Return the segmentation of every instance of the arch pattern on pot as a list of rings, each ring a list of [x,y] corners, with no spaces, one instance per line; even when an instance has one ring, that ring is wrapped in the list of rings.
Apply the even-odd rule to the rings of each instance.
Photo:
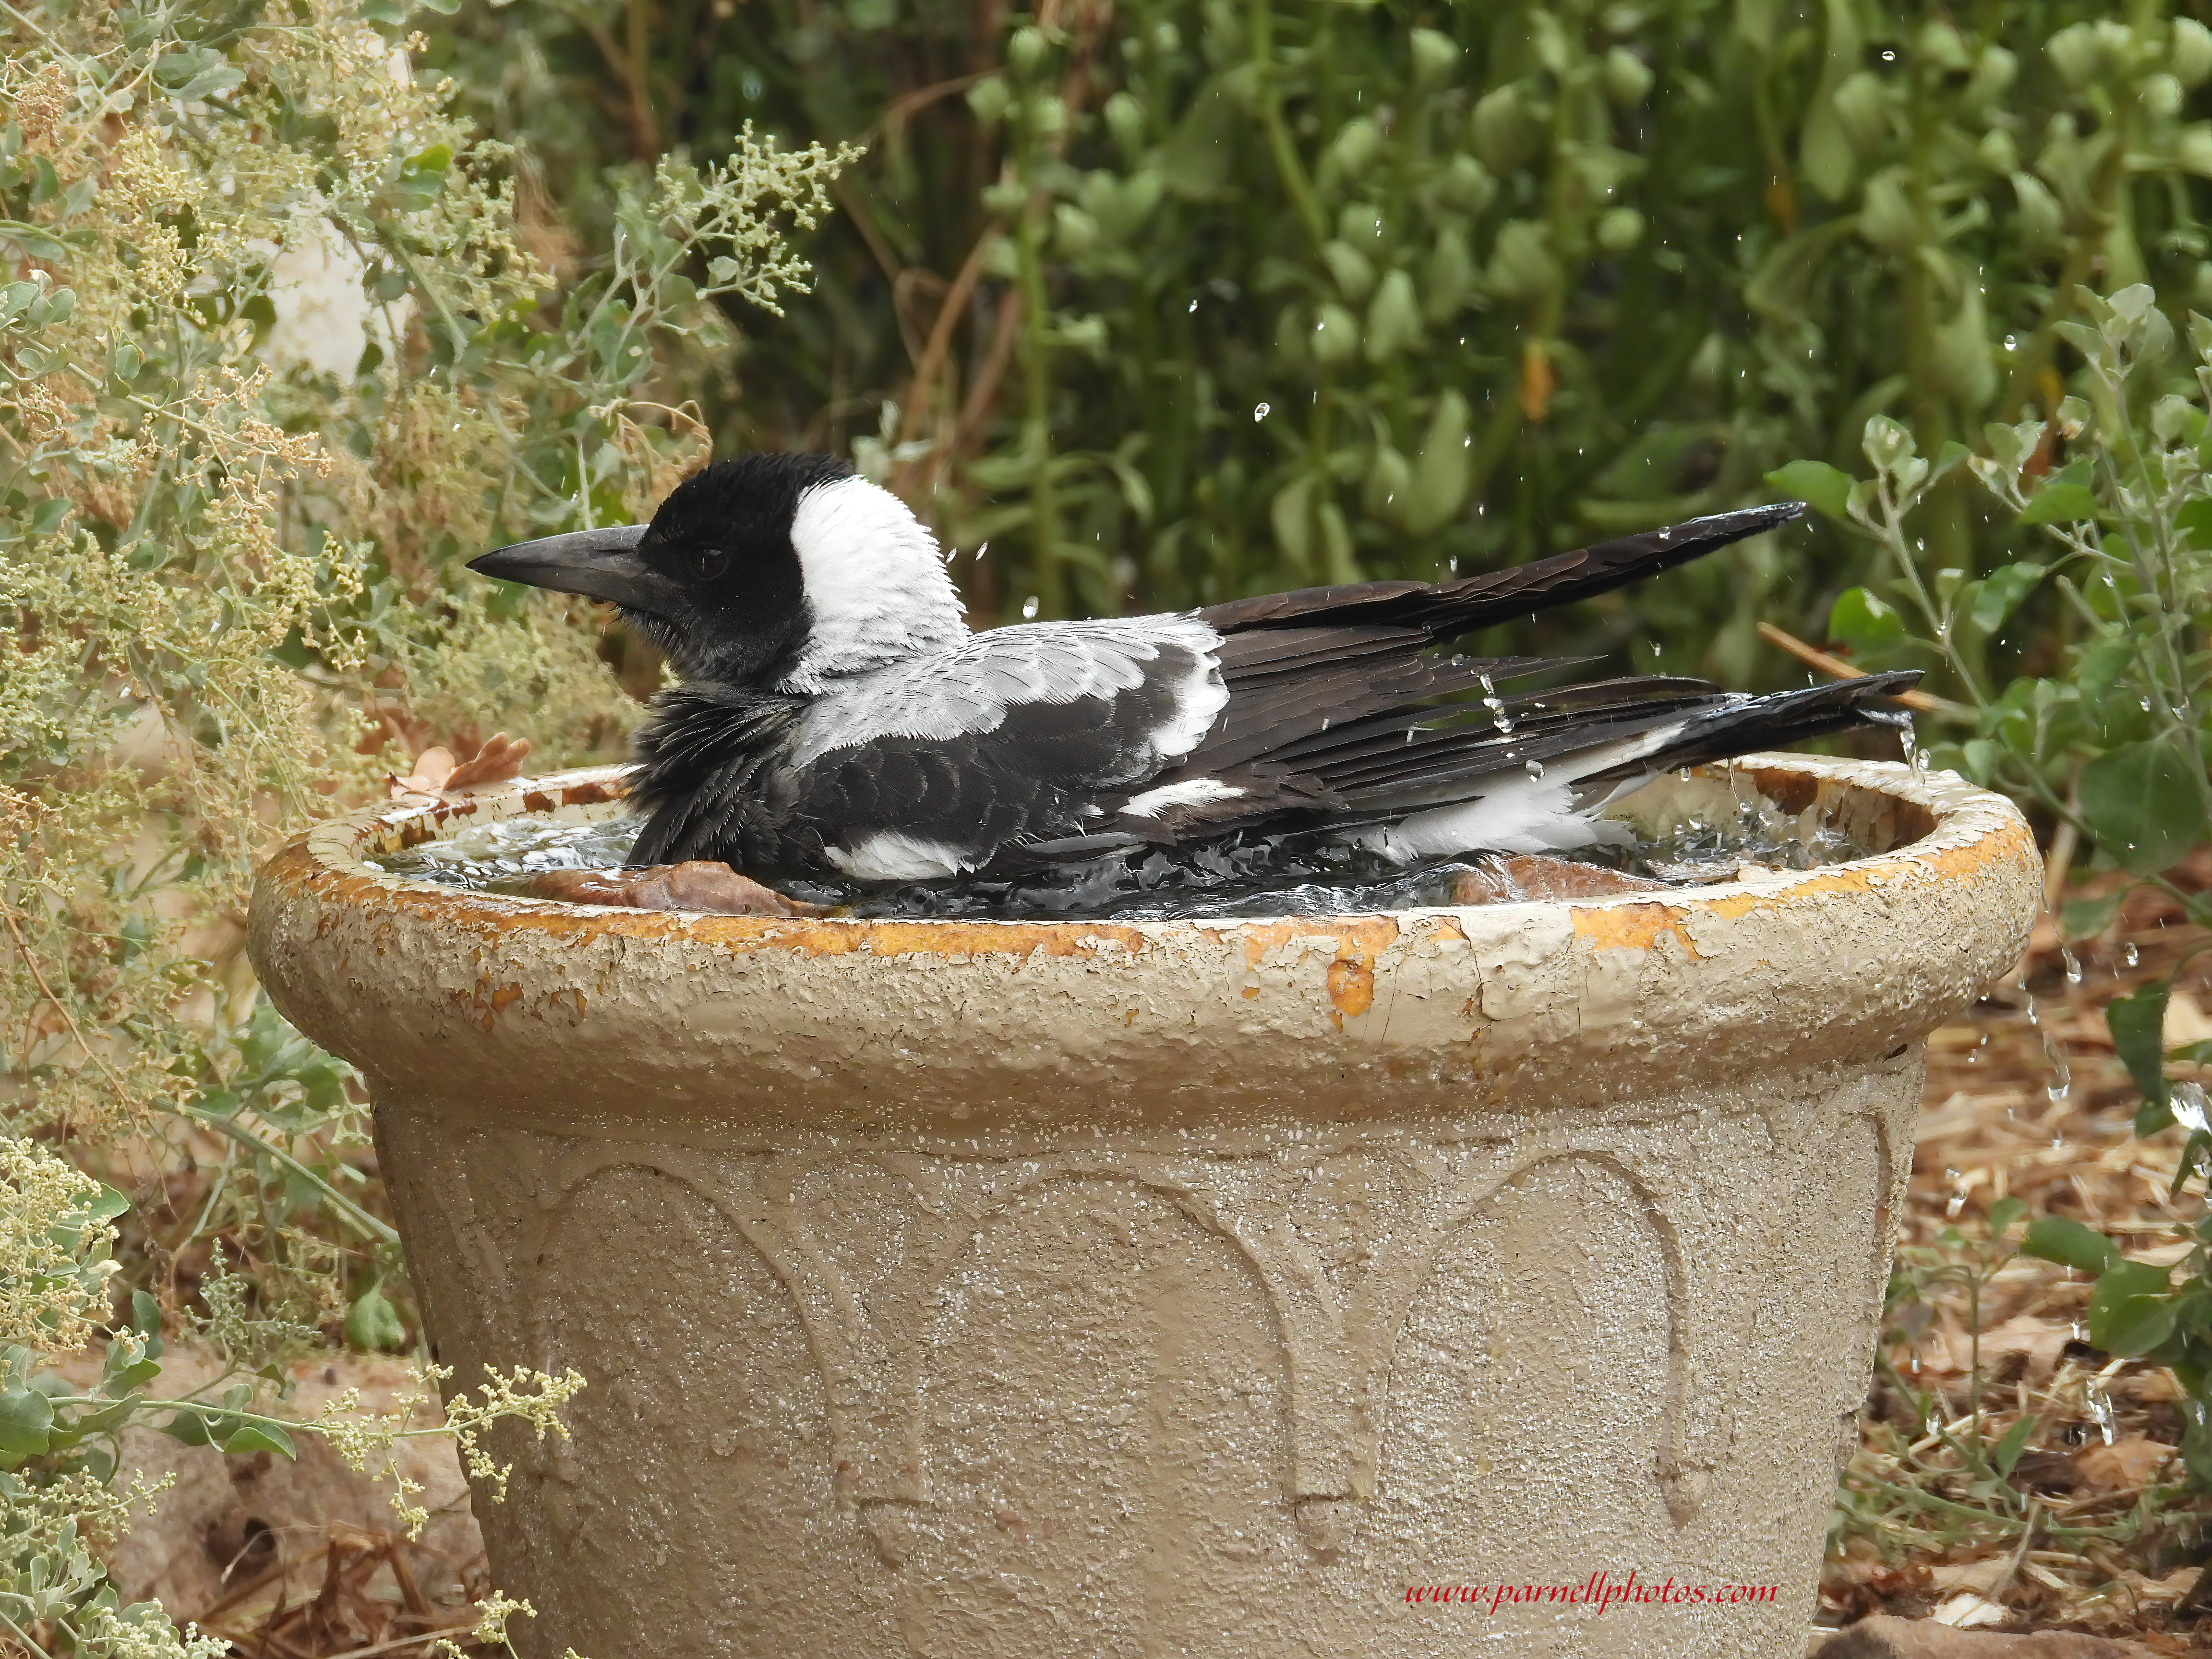
[[[445,1218],[465,1260],[511,1264],[521,1292],[575,1190],[602,1170],[631,1165],[678,1181],[714,1209],[789,1293],[827,1401],[842,1492],[860,1504],[929,1504],[921,1419],[924,1342],[910,1310],[927,1305],[986,1228],[1044,1187],[1069,1181],[1125,1181],[1154,1193],[1239,1253],[1266,1294],[1287,1379],[1289,1499],[1297,1504],[1354,1502],[1373,1497],[1393,1354],[1412,1305],[1455,1232],[1510,1184],[1555,1159],[1595,1160],[1633,1195],[1657,1242],[1668,1333],[1661,1448],[1653,1474],[1677,1529],[1693,1520],[1707,1483],[1729,1458],[1751,1340],[1746,1286],[1728,1280],[1716,1230],[1760,1218],[1708,1216],[1694,1178],[1698,1158],[1750,1134],[1770,1145],[1783,1136],[1770,1112],[1711,1110],[1685,1102],[1679,1111],[1506,1139],[1487,1122],[1467,1136],[1305,1144],[1297,1159],[1202,1157],[1121,1146],[1005,1160],[862,1147],[776,1152],[568,1139],[518,1129],[485,1129],[483,1151],[511,1172],[501,1193],[465,1191],[472,1211]],[[1868,1271],[1878,1273],[1887,1255],[1891,1093],[1846,1076],[1797,1094],[1793,1119],[1858,1128],[1879,1149],[1874,1192],[1840,1195],[1820,1185],[1831,1163],[1802,1148],[1790,1170],[1778,1166],[1765,1208],[1843,1201],[1875,1210]],[[1300,1209],[1302,1184],[1330,1163],[1382,1188],[1399,1223],[1355,1241],[1356,1267],[1323,1261]],[[906,1230],[856,1263],[831,1199],[859,1180],[878,1184],[868,1212]],[[504,1271],[481,1274],[484,1291],[507,1297]],[[1856,1374],[1833,1384],[1856,1398]]]

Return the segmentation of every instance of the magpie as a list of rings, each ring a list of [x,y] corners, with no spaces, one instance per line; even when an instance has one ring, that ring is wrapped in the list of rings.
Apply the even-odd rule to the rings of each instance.
[[[1321,833],[1405,862],[1467,852],[1547,854],[1628,839],[1601,808],[1657,774],[1862,725],[1901,723],[1889,700],[1919,677],[1897,672],[1754,697],[1681,677],[1638,676],[1508,693],[1499,688],[1589,659],[1455,655],[1440,648],[1465,634],[1614,589],[1799,516],[1795,501],[1726,513],[1445,583],[1382,580],[1241,599],[1168,615],[1019,623],[973,633],[934,538],[899,499],[829,456],[760,452],[715,463],[675,487],[647,524],[584,530],[506,546],[470,562],[478,574],[609,602],[665,653],[680,683],[659,693],[637,737],[632,794],[648,817],[629,858],[631,868],[716,860],[755,877],[905,884],[1245,836]]]

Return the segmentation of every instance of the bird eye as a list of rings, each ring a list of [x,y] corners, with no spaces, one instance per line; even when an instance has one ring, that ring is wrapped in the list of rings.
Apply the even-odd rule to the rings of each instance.
[[[700,581],[712,581],[719,578],[727,568],[728,560],[726,554],[721,550],[711,548],[696,550],[690,554],[691,573]]]

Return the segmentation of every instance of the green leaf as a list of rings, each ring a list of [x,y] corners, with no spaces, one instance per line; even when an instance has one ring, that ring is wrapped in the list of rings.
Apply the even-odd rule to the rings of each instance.
[[[1899,612],[1864,587],[1853,587],[1838,597],[1832,608],[1827,626],[1828,638],[1863,648],[1893,646],[1905,638],[1904,623]]]
[[[46,1395],[30,1388],[17,1386],[0,1393],[0,1455],[20,1459],[45,1452],[50,1444],[53,1419],[52,1404]]]
[[[2017,1419],[1993,1449],[1990,1461],[2000,1474],[2008,1476],[2039,1424],[2039,1419],[2031,1414],[2024,1414]]]
[[[1826,518],[1844,522],[1852,479],[1840,470],[1818,460],[1799,459],[1765,474],[1765,483],[1789,496],[1803,500]]]
[[[2155,739],[2117,749],[2085,766],[2078,779],[2081,811],[2101,850],[2131,875],[2154,875],[2179,863],[2206,834],[2203,764],[2170,743]]]
[[[2050,483],[2037,492],[2020,515],[2017,522],[2023,526],[2071,524],[2094,520],[2098,514],[2095,496],[2087,485]]]
[[[392,1350],[404,1346],[406,1331],[392,1304],[382,1293],[380,1278],[354,1302],[344,1322],[343,1330],[348,1343],[364,1352]]]
[[[175,94],[179,101],[202,100],[229,90],[241,84],[246,77],[243,71],[228,64],[216,64],[205,68]]]
[[[106,1387],[109,1392],[134,1389],[141,1384],[149,1382],[160,1375],[162,1368],[157,1361],[146,1358],[118,1369],[106,1382]]]
[[[89,1206],[90,1219],[96,1224],[111,1221],[127,1212],[131,1206],[127,1197],[112,1187],[102,1184]]]
[[[276,1452],[289,1460],[296,1461],[296,1450],[289,1435],[272,1425],[241,1426],[223,1441],[222,1449],[228,1454],[237,1455],[262,1451]]]
[[[2066,901],[2060,912],[2060,927],[2063,937],[2070,943],[2099,936],[2110,927],[2125,895],[2124,889],[2117,889],[2106,896]]]
[[[2019,523],[2028,524],[2072,522],[2095,517],[2095,502],[2090,485],[2093,474],[2087,460],[2077,460],[2046,477],[2021,514]]]
[[[1987,1224],[1992,1237],[2002,1236],[2027,1211],[2024,1200],[2008,1196],[1996,1200],[1990,1205],[1987,1215]]]
[[[2113,1356],[2141,1354],[2156,1347],[2173,1334],[2175,1320],[2166,1269],[2143,1263],[2122,1262],[2101,1273],[2089,1304],[2087,1322],[2089,1340],[2094,1346]]]
[[[187,1446],[200,1446],[210,1443],[211,1439],[204,1416],[198,1410],[188,1407],[179,1408],[166,1423],[158,1426],[160,1431]]]
[[[2185,504],[2176,514],[2176,524],[2193,546],[2201,550],[2212,550],[2212,496],[2198,496]],[[2205,442],[2212,445],[2212,432],[2208,432]]]
[[[120,1425],[143,1403],[144,1395],[132,1393],[106,1406],[75,1417],[69,1425],[72,1431],[79,1436],[106,1431]]]
[[[2007,565],[1984,579],[1968,613],[1973,624],[1987,635],[1995,635],[2012,613],[2039,582],[2046,568],[2039,564],[2023,562]]]
[[[60,261],[67,258],[67,250],[64,244],[51,234],[35,226],[9,220],[0,220],[0,240],[12,241],[28,257],[42,260]]]
[[[2024,1254],[2069,1266],[2086,1273],[2100,1274],[2120,1261],[2118,1250],[2103,1233],[2064,1217],[2040,1216],[2030,1223],[2021,1246]]]
[[[2106,1006],[2106,1020],[2118,1053],[2143,1099],[2164,1106],[2171,1091],[2163,1073],[2162,1030],[2171,988],[2170,981],[2160,981],[2144,987],[2129,997],[2113,999]]]

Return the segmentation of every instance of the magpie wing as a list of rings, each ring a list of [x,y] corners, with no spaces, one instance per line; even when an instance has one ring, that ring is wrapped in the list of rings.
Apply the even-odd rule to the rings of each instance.
[[[1097,801],[1139,787],[1200,744],[1229,698],[1215,655],[1218,635],[1188,617],[1152,617],[1019,625],[980,633],[956,647],[849,678],[810,704],[794,728],[789,751],[794,817],[820,835],[822,858],[863,879],[923,879],[980,866],[1009,843],[1082,835],[1097,823]]]

